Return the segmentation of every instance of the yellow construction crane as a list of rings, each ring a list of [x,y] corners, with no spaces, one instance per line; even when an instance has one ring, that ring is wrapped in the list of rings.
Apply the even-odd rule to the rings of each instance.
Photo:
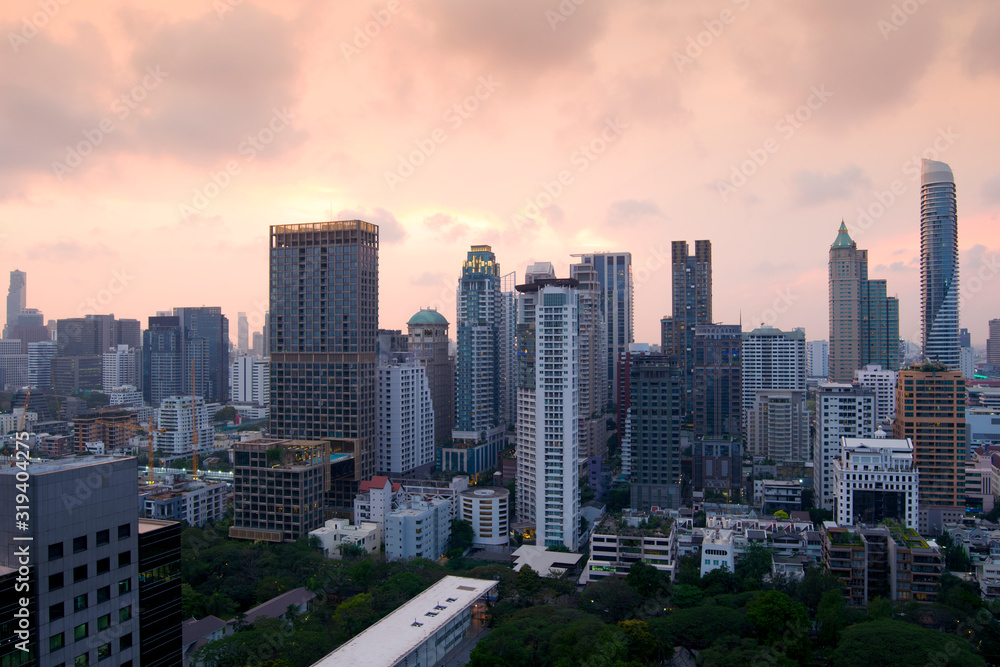
[[[117,428],[122,428],[132,432],[146,432],[148,436],[148,444],[147,465],[148,469],[147,482],[151,486],[154,482],[153,470],[155,463],[155,448],[154,433],[165,433],[168,429],[156,428],[155,417],[151,417],[148,428],[144,429],[136,423],[128,422],[113,422],[101,420],[96,421],[95,423]]]

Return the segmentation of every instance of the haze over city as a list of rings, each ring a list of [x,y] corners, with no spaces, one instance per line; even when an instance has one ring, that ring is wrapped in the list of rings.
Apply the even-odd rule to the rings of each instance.
[[[919,158],[930,157],[950,164],[956,177],[963,293],[962,322],[980,346],[996,307],[1000,170],[995,160],[1000,132],[994,119],[1000,81],[1000,7],[988,2],[852,2],[772,5],[748,0],[693,3],[532,2],[384,1],[362,3],[185,1],[148,9],[113,0],[73,3],[10,0],[0,10],[5,45],[0,51],[0,114],[8,130],[0,135],[0,244],[5,267],[28,272],[28,302],[51,318],[105,312],[141,320],[171,306],[220,305],[230,318],[245,310],[258,330],[267,301],[267,225],[361,217],[380,226],[379,326],[398,329],[419,306],[436,306],[452,322],[459,267],[470,244],[491,244],[505,273],[547,260],[565,277],[573,252],[631,251],[636,279],[635,340],[659,342],[659,317],[669,313],[669,241],[713,240],[716,321],[806,328],[810,340],[827,337],[827,257],[842,218],[860,247],[869,250],[871,278],[885,278],[900,302],[900,335],[919,342]]]

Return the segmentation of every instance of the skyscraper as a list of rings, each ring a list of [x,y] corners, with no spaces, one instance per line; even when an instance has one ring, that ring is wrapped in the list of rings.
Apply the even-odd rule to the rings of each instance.
[[[246,354],[249,350],[249,326],[247,316],[245,312],[238,312],[238,334],[237,351],[241,354]]]
[[[921,533],[937,532],[945,522],[960,522],[965,514],[966,426],[965,408],[966,398],[965,380],[958,370],[949,370],[942,363],[930,362],[899,371],[896,393],[896,419],[894,423],[894,438],[911,438],[914,448],[914,460],[919,473],[919,529]]]
[[[427,368],[410,352],[395,352],[380,356],[377,368],[377,456],[376,469],[379,474],[397,476],[407,476],[429,472],[435,461],[435,420],[431,390],[427,378]]]
[[[19,270],[14,270],[10,272],[10,281],[7,299],[6,318],[4,333],[3,338],[9,338],[10,328],[17,324],[17,317],[26,307],[26,273]]]
[[[516,486],[518,515],[520,521],[535,521],[537,544],[549,547],[562,545],[576,551],[580,543],[579,442],[578,438],[579,398],[579,325],[576,280],[535,277],[532,282],[519,286],[517,335],[518,355],[517,482]]]
[[[607,351],[606,358],[609,395],[613,395],[618,384],[618,363],[621,353],[626,352],[629,343],[634,342],[633,333],[633,294],[634,288],[632,276],[631,253],[627,252],[613,253],[574,254],[584,264],[593,265],[601,293],[599,302],[601,315],[606,323],[607,331]]]
[[[764,326],[749,332],[743,332],[741,349],[742,377],[742,399],[744,416],[752,409],[757,391],[763,389],[783,389],[806,390],[806,361],[805,332],[801,329],[787,332],[768,326]]]
[[[158,316],[148,318],[148,328],[143,333],[142,356],[142,388],[144,401],[154,407],[158,407],[165,398],[181,395],[183,386],[182,380],[183,366],[183,334],[178,316]]]
[[[739,437],[742,433],[741,411],[742,407],[741,357],[742,337],[741,325],[726,325],[705,324],[696,326],[693,338],[693,418],[694,434],[696,438],[710,437],[719,438],[730,436]]]
[[[899,366],[899,321],[898,300],[894,297],[887,297],[886,280],[869,280],[867,250],[858,249],[843,221],[829,253],[829,317],[830,329],[828,374],[831,381],[848,383],[853,380],[855,371],[869,364],[878,364],[889,370],[896,370]]]
[[[814,468],[813,474],[814,501],[817,507],[833,510],[836,496],[836,488],[833,475],[833,462],[841,458],[842,438],[872,438],[879,423],[875,421],[878,402],[878,397],[876,393],[860,384],[832,383],[820,383],[816,395],[816,431],[812,456]],[[865,371],[872,380],[881,379],[871,371]],[[895,375],[895,371],[883,371],[882,373]]]
[[[1000,319],[994,319],[989,321],[989,331],[987,343],[987,364],[1000,368]]]
[[[378,226],[358,220],[270,226],[270,301],[268,331],[270,338],[270,435],[280,438],[329,441],[333,454],[351,457],[354,469],[330,481],[328,504],[337,509],[351,508],[359,481],[374,476],[376,461],[375,401],[376,335],[378,324]]]
[[[459,280],[457,296],[457,358],[454,425],[451,446],[437,449],[437,467],[441,470],[455,470],[477,475],[496,465],[506,426],[504,418],[505,404],[502,380],[504,364],[500,334],[505,330],[499,265],[489,245],[473,245],[467,255]]]
[[[923,357],[928,360],[937,360],[951,368],[959,367],[959,267],[956,188],[952,169],[945,163],[924,159],[922,165],[921,194],[921,296]]]
[[[579,423],[580,454],[582,458],[603,457],[607,452],[607,418],[605,411],[610,401],[609,385],[605,360],[607,345],[607,327],[600,308],[601,288],[593,264],[570,264],[570,277],[578,281],[580,363],[579,368]]]
[[[761,389],[756,392],[753,406],[747,416],[747,450],[752,456],[765,458],[780,462],[803,462],[809,459],[809,415],[806,390],[774,389]]]
[[[675,354],[683,380],[684,400],[684,415],[689,416],[693,411],[694,369],[694,342],[696,326],[712,324],[712,273],[711,242],[707,240],[695,241],[695,255],[688,255],[688,244],[684,241],[672,241],[672,315],[669,319],[667,347],[662,349],[663,354]]]
[[[827,378],[829,375],[829,368],[828,364],[829,356],[829,342],[825,341],[811,341],[807,342],[807,377],[814,378]]]
[[[223,402],[227,399],[229,391],[229,320],[223,315],[220,307],[186,307],[174,309],[173,314],[178,317],[183,333],[183,352],[184,368],[182,373],[184,393],[202,396],[208,402]],[[194,383],[192,387],[191,366],[194,362]]]
[[[631,357],[629,367],[630,376],[629,383],[630,405],[626,419],[627,438],[630,442],[631,472],[631,508],[648,510],[653,506],[676,509],[680,506],[681,481],[680,464],[680,423],[683,406],[683,381],[672,357],[665,355],[637,355]]]
[[[449,356],[448,320],[436,310],[422,309],[411,317],[407,324],[408,328],[409,348],[426,369],[426,374],[432,397],[435,427],[434,445],[441,445],[450,438],[454,422],[454,366]]]

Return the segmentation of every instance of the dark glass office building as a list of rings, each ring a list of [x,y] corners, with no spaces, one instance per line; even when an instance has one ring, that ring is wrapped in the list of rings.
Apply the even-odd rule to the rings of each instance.
[[[181,555],[180,522],[150,519],[138,519],[139,582],[139,622],[140,666],[145,667],[174,667],[183,663],[182,644]]]

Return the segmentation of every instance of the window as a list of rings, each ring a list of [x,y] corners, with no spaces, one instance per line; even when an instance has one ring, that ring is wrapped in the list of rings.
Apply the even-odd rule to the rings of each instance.
[[[96,593],[97,597],[97,604],[110,600],[111,595],[111,591],[110,586],[105,586],[98,589]]]
[[[102,546],[108,544],[110,540],[110,531],[107,529],[96,532],[96,546]]]
[[[111,621],[111,614],[106,614],[98,618],[97,623],[97,629],[99,632],[105,630],[110,627]]]
[[[131,579],[126,579],[118,582],[118,595],[125,595],[131,591]]]
[[[49,642],[49,652],[62,648],[65,644],[64,643],[64,633],[58,633],[58,634],[51,636]]]
[[[78,641],[85,638],[89,635],[87,622],[79,625],[74,628],[74,641]]]
[[[107,643],[98,647],[97,652],[98,661],[100,661],[111,657],[111,644]]]
[[[49,607],[49,620],[51,621],[59,619],[64,617],[64,603],[60,602]]]
[[[120,608],[119,613],[119,623],[124,622],[132,618],[131,605]]]
[[[122,651],[132,646],[132,633],[128,633],[119,638],[119,651]]]
[[[130,564],[132,560],[131,555],[131,551],[126,551],[120,553],[118,557],[118,567],[120,568]]]
[[[88,595],[87,593],[74,597],[74,613],[85,609],[88,607]]]
[[[118,527],[118,540],[124,539],[130,537],[131,533],[131,524],[123,524]]]
[[[62,588],[64,584],[63,573],[59,572],[48,576],[48,590],[53,591]]]
[[[85,653],[75,657],[74,662],[74,667],[86,667],[89,663],[89,653]]]
[[[74,538],[73,543],[73,552],[74,554],[82,552],[87,549],[87,536],[85,535]]]
[[[58,559],[63,557],[63,544],[61,541],[60,543],[52,544],[48,546],[48,560],[50,561]]]
[[[96,573],[99,574],[105,573],[110,571],[110,558],[102,558],[97,561],[96,566]]]
[[[87,570],[88,568],[86,564],[78,566],[73,569],[73,575],[74,583],[76,583],[87,579]]]

